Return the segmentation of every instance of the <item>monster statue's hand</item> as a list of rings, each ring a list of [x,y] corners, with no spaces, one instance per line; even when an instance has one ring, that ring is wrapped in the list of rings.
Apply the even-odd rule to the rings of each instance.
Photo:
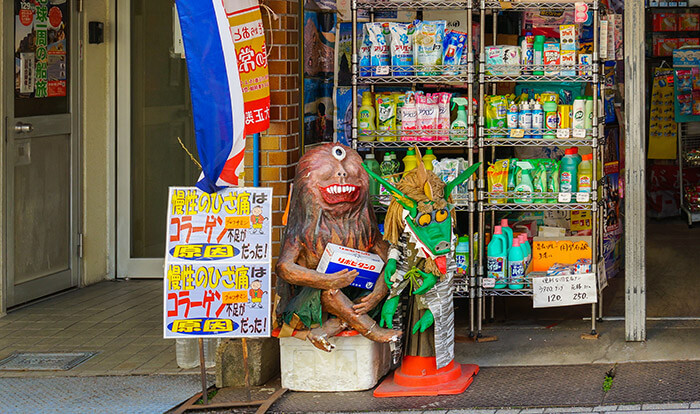
[[[396,271],[397,260],[393,259],[389,259],[386,264],[384,272],[384,279],[387,286],[391,289],[393,282],[391,282],[391,278]]]
[[[393,330],[393,319],[398,307],[400,296],[395,296],[386,300],[382,308],[381,314],[380,327],[385,327]]]
[[[341,289],[347,287],[359,274],[358,270],[352,269],[345,269],[325,276],[331,278],[331,289]]]
[[[415,295],[420,295],[424,294],[430,290],[435,285],[437,280],[435,276],[431,273],[427,273],[419,270],[417,270],[421,275],[423,280],[423,284],[417,289],[412,293]]]
[[[413,327],[412,333],[415,334],[420,330],[421,334],[423,332],[431,326],[432,326],[434,322],[434,318],[432,313],[428,308],[418,322]]]

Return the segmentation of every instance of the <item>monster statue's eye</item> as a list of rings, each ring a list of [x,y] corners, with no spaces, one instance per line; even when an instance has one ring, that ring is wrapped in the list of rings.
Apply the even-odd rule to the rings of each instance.
[[[432,218],[430,214],[424,213],[419,216],[417,220],[417,224],[422,227],[426,226],[430,224],[432,220]]]
[[[436,222],[440,223],[441,222],[445,221],[448,217],[449,216],[449,212],[445,209],[441,209],[436,212],[435,215]]]
[[[336,146],[331,149],[332,154],[338,161],[342,161],[346,156],[346,152],[345,149],[339,146]]]

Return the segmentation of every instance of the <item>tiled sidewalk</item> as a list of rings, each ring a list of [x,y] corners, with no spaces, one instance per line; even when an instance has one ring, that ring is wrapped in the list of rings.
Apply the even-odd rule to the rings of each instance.
[[[9,313],[0,319],[0,359],[16,352],[47,352],[98,351],[99,354],[69,371],[50,371],[12,372],[0,371],[0,377],[27,376],[73,376],[194,373],[199,370],[182,370],[176,364],[175,341],[162,339],[162,280],[131,280],[127,281],[106,281],[82,289],[74,290]]]

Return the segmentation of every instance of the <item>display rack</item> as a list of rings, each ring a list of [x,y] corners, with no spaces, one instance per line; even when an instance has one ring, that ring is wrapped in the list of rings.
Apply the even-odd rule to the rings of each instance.
[[[700,151],[700,123],[694,123],[678,123],[678,158],[680,194],[679,204],[682,211],[686,215],[688,226],[692,227],[694,223],[700,221],[700,210],[692,207],[687,198],[688,194],[685,186],[691,185],[700,186],[700,182],[696,183],[692,183],[685,179],[684,174],[684,169],[691,166],[686,158],[687,151],[696,150]],[[700,164],[695,164],[694,167],[700,167]]]
[[[475,72],[472,29],[474,2],[461,0],[351,0],[352,28],[352,147],[359,151],[371,151],[389,149],[406,149],[414,147],[444,149],[464,149],[470,166],[476,161],[472,149],[475,145],[474,112],[474,90]],[[439,10],[453,10],[460,13],[467,13],[467,65],[442,65],[402,67],[382,66],[382,73],[377,73],[376,68],[359,66],[358,45],[358,10],[368,10],[370,23],[375,20],[375,11],[394,10],[408,11]],[[382,132],[360,135],[358,129],[358,86],[367,86],[374,93],[374,87],[385,85],[409,86],[414,87],[424,85],[453,86],[466,86],[468,104],[467,108],[468,123],[467,130],[427,130],[404,133],[400,131]],[[466,182],[468,194],[452,197],[456,210],[466,212],[468,219],[468,233],[470,237],[470,252],[474,252],[476,247],[473,236],[475,232],[476,200],[476,180],[472,177]],[[465,277],[455,277],[454,297],[469,297],[470,332],[475,332],[476,267],[474,261],[470,259],[469,274]],[[379,212],[386,211],[387,199],[384,203],[374,202],[375,209]],[[409,76],[392,76],[395,71],[414,74]],[[447,137],[449,140],[426,140],[433,136]],[[416,140],[401,140],[409,137]]]
[[[553,66],[531,65],[487,65],[485,57],[486,16],[491,15],[493,19],[493,45],[497,44],[496,37],[497,20],[499,12],[516,12],[537,8],[545,8],[552,11],[571,10],[581,1],[565,0],[542,0],[538,1],[518,0],[504,1],[480,0],[480,42],[479,67],[484,69],[479,75],[478,134],[477,138],[479,169],[477,206],[478,214],[478,231],[480,235],[486,234],[486,220],[489,213],[492,231],[496,212],[540,211],[562,211],[585,210],[592,213],[592,272],[597,274],[604,269],[604,263],[600,266],[603,232],[602,219],[597,196],[600,177],[597,167],[603,163],[603,151],[604,133],[603,122],[599,117],[599,100],[602,89],[601,78],[602,68],[599,59],[600,42],[599,37],[600,5],[599,0],[584,0],[593,14],[593,61],[591,65],[565,65]],[[556,138],[531,138],[555,132],[551,130],[516,130],[485,128],[485,99],[489,85],[494,93],[498,82],[590,82],[593,96],[593,113],[592,130],[556,130]],[[575,193],[570,193],[571,202],[559,193],[532,193],[528,198],[527,194],[510,192],[502,193],[488,192],[486,186],[486,149],[491,148],[490,161],[494,162],[496,147],[511,146],[556,146],[579,146],[590,147],[593,153],[593,175],[591,193],[585,196]],[[529,285],[536,272],[529,273],[523,289],[495,288],[492,279],[486,282],[486,246],[483,242],[479,247],[476,286],[477,340],[482,337],[481,328],[486,313],[485,298],[491,297],[491,317],[493,318],[493,298],[498,296],[505,297],[532,297],[533,292]],[[576,71],[574,76],[548,75],[533,75],[532,71],[563,70]],[[591,334],[596,336],[597,304],[592,304]],[[509,71],[521,73],[508,75]],[[506,201],[500,204],[495,201]]]

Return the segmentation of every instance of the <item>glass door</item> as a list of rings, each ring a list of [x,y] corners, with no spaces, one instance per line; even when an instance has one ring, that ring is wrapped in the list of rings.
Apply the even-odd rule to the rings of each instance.
[[[8,75],[5,79],[7,118],[4,131],[6,150],[5,166],[7,179],[3,188],[6,203],[5,228],[7,271],[5,282],[7,306],[10,307],[78,285],[79,170],[78,163],[79,138],[77,96],[77,32],[75,1],[59,0],[12,0],[3,2],[3,37],[13,39],[2,52],[4,69]]]
[[[186,65],[179,40],[179,28],[173,0],[132,0],[118,3],[119,11],[118,20],[125,23],[118,29],[118,85],[126,85],[118,89],[117,196],[118,200],[117,221],[117,277],[163,277],[168,186],[195,185],[200,170],[186,151],[196,157],[196,153]]]

